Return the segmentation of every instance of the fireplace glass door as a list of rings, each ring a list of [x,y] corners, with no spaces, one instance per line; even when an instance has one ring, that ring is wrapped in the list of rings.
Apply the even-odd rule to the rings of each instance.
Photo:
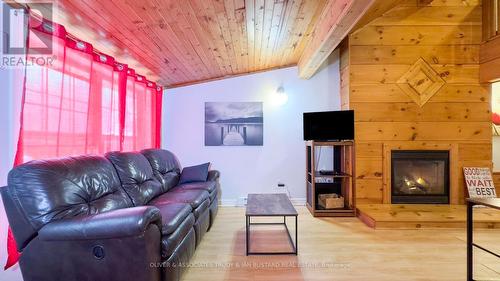
[[[392,203],[439,204],[449,204],[449,151],[437,151],[421,150],[417,151],[399,150],[392,151],[391,172],[391,194]]]

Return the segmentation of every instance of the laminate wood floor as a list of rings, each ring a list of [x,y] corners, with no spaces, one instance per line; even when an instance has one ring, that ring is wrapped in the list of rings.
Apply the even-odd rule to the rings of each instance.
[[[265,281],[332,280],[446,280],[454,281],[465,280],[466,270],[466,229],[442,229],[378,230],[370,228],[356,218],[313,218],[305,207],[296,207],[299,214],[299,227],[298,256],[245,256],[245,209],[238,207],[221,207],[213,227],[204,237],[183,277],[183,281],[218,280],[261,280]],[[274,226],[257,226],[252,234],[253,250],[277,250],[289,246],[282,228]],[[500,280],[500,260],[479,252],[475,252],[475,278],[481,280]],[[476,242],[500,252],[500,229],[479,229],[475,232]],[[290,230],[294,229],[293,222],[290,218]]]

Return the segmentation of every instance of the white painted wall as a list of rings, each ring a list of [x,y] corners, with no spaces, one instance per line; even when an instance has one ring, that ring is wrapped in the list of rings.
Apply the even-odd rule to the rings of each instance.
[[[21,105],[23,74],[23,68],[9,69],[0,68],[0,84],[2,88],[0,95],[0,130],[1,134],[0,141],[0,188],[6,185],[7,181],[7,175],[13,165],[17,144],[19,129],[19,114]],[[21,272],[18,264],[5,271],[3,269],[7,259],[7,244],[8,222],[0,196],[0,280],[18,281],[22,280]],[[0,27],[2,35],[2,40],[7,36],[9,31],[3,30],[3,25]],[[22,26],[17,26],[16,34],[24,34],[22,31]],[[0,54],[3,54],[3,41],[0,45]],[[3,4],[0,8],[1,13],[3,13]]]
[[[22,83],[22,70],[12,70],[0,69],[0,85],[2,85],[2,92],[0,95],[0,132],[2,132],[2,136],[0,140],[0,187],[6,186],[7,181],[7,175],[13,165],[17,144],[19,128],[19,111],[21,103]],[[15,281],[22,280],[20,269],[17,264],[6,271],[2,270],[7,258],[7,254],[6,243],[7,239],[8,223],[4,208],[0,197],[0,280],[4,280]]]
[[[500,172],[500,136],[493,136],[492,149],[493,170],[495,172]]]
[[[493,171],[500,172],[500,136],[493,136],[492,145],[492,153],[493,167]],[[500,82],[497,82],[492,84],[492,111],[497,113],[500,112]]]
[[[177,155],[183,166],[194,165],[209,161],[212,163],[212,168],[221,171],[222,204],[235,204],[239,198],[251,193],[274,192],[278,182],[285,183],[293,199],[305,200],[305,148],[302,132],[302,112],[315,111],[340,110],[338,53],[334,52],[327,63],[311,80],[299,79],[297,67],[293,67],[226,79],[189,86],[165,90],[163,106],[163,130],[162,147],[170,150]],[[245,101],[264,101],[264,145],[260,147],[204,147],[204,102],[243,102]],[[272,105],[272,95],[281,84],[288,95],[288,102],[281,106]],[[322,161],[331,162],[323,150]],[[319,166],[328,168],[327,164]]]

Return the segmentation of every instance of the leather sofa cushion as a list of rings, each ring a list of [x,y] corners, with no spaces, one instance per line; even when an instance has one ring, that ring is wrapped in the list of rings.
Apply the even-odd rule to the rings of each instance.
[[[90,215],[133,206],[127,195],[120,186],[120,181],[113,166],[106,158],[99,156],[81,156],[77,157],[69,157],[60,159],[31,161],[16,167],[8,175],[8,190],[12,200],[26,220],[30,222],[34,232],[38,231],[43,225],[59,219]]]
[[[178,161],[174,154],[167,150],[157,149],[147,149],[140,152],[146,157],[150,164],[156,177],[162,185],[163,191],[165,192],[174,187],[178,184],[180,177],[180,166]]]
[[[216,200],[217,200],[217,190],[215,190],[209,194],[210,201],[213,202]]]
[[[196,245],[195,231],[196,230],[192,229],[181,242],[169,258],[164,261],[162,276],[162,281],[180,281],[182,275],[188,268],[189,262],[191,258],[195,253]],[[210,280],[210,277],[206,278],[199,278],[202,280]]]
[[[161,230],[162,224],[160,210],[153,206],[140,206],[120,209],[89,216],[59,220],[48,224],[41,228],[38,236],[41,240],[48,241],[69,241],[86,240],[111,239],[138,236],[143,234],[151,224],[155,224]]]
[[[180,221],[180,224],[178,225],[173,233],[167,235],[163,235],[161,239],[162,249],[162,258],[168,258],[174,251],[179,245],[193,227],[194,223],[195,223],[195,219],[193,214],[189,213],[187,217]]]
[[[188,203],[194,209],[201,205],[204,201],[208,199],[209,195],[207,191],[201,190],[184,190],[175,188],[155,198],[149,202],[149,205],[154,205],[154,206],[171,203]]]
[[[208,172],[207,181],[216,181],[218,180],[220,176],[220,172],[217,170],[211,170]]]
[[[201,204],[197,207],[197,208],[193,210],[193,213],[196,219],[198,219],[203,212],[209,208],[210,204],[210,200],[206,200]]]
[[[183,221],[187,217],[191,214],[192,209],[190,205],[186,203],[169,203],[165,204],[159,203],[151,205],[157,207],[160,211],[162,219],[162,234],[167,235],[173,233]]]
[[[194,182],[181,184],[176,188],[187,190],[205,190],[210,193],[211,193],[216,190],[216,182],[212,181],[206,181],[204,182]]]
[[[153,174],[153,171],[148,160],[140,153],[136,152],[111,152],[106,154],[106,157],[113,163],[121,182],[122,186],[127,194],[129,195],[132,201],[135,206],[141,206],[146,204],[153,198],[163,193],[162,186]]]

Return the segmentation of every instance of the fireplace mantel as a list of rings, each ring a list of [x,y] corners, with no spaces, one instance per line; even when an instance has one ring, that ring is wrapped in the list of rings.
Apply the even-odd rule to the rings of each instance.
[[[422,142],[410,142],[406,143],[385,143],[383,146],[383,204],[391,204],[391,151],[398,150],[449,150],[449,164],[450,172],[449,170],[450,184],[450,204],[459,204],[459,194],[464,191],[459,190],[458,177],[459,170],[458,163],[458,144]]]

